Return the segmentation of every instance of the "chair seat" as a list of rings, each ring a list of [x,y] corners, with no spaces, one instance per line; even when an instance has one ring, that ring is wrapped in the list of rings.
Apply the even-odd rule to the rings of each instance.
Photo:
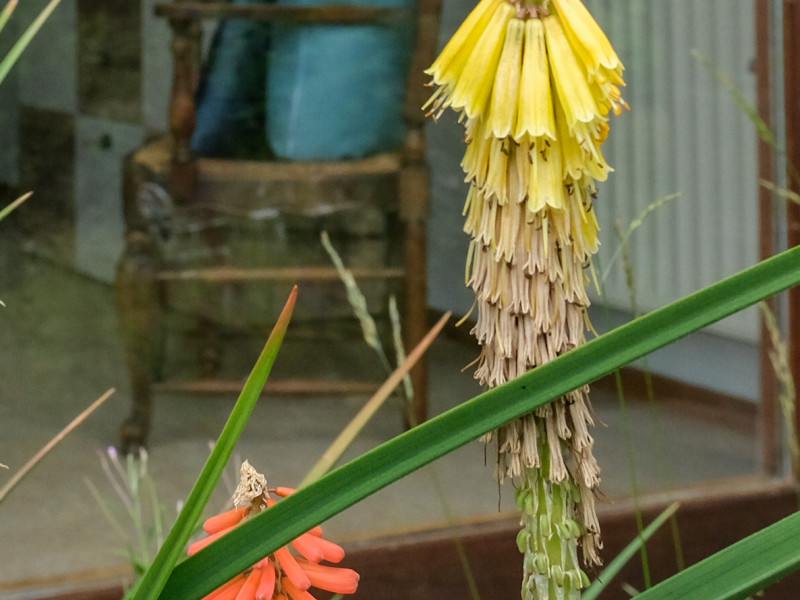
[[[395,189],[401,166],[401,156],[399,151],[346,161],[294,162],[274,160],[240,160],[198,157],[195,162],[197,173],[197,193],[192,205],[196,207],[212,206],[217,210],[245,217],[251,215],[258,218],[263,210],[282,211],[311,216],[323,215],[360,206],[374,206],[383,211],[396,210],[398,201]],[[131,158],[133,168],[145,171],[143,180],[160,182],[165,188],[171,162],[172,148],[171,136],[165,135],[150,141],[136,151]]]

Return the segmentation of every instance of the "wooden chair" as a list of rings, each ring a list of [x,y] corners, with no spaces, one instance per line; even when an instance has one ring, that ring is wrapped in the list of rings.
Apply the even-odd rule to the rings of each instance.
[[[434,58],[438,28],[439,0],[418,0],[414,14],[415,38],[404,103],[405,141],[397,151],[346,161],[306,162],[204,158],[193,155],[190,141],[195,124],[195,92],[200,74],[202,20],[232,18],[340,24],[382,23],[397,17],[397,9],[349,5],[330,5],[310,7],[178,0],[156,6],[156,14],[168,18],[171,28],[174,69],[169,111],[170,133],[150,141],[126,158],[123,170],[123,193],[126,228],[124,251],[118,265],[115,287],[119,317],[131,387],[132,412],[121,428],[121,445],[126,450],[144,444],[151,424],[153,391],[224,392],[239,393],[244,378],[219,379],[219,310],[222,305],[214,291],[230,294],[252,285],[260,287],[262,297],[275,295],[273,314],[259,315],[265,326],[272,321],[293,283],[301,284],[300,307],[304,285],[343,288],[335,270],[323,252],[293,252],[291,243],[275,253],[270,247],[257,253],[258,260],[247,260],[253,253],[231,251],[230,222],[249,222],[248,216],[279,212],[313,230],[339,227],[345,240],[359,237],[359,217],[377,214],[386,216],[386,229],[366,227],[367,248],[363,264],[350,265],[360,283],[401,284],[406,344],[412,347],[426,332],[426,218],[429,200],[429,183],[425,160],[424,117],[420,109],[427,95],[423,70]],[[166,378],[163,367],[166,303],[185,286],[199,288],[200,306],[185,311],[196,318],[202,364],[198,375],[175,381]],[[379,382],[333,381],[322,382],[305,378],[268,382],[268,389],[293,393],[362,393],[376,388]],[[420,422],[427,417],[425,364],[420,364],[411,372],[415,395],[409,421]],[[340,293],[319,292],[324,311],[353,314]],[[260,230],[255,220],[256,238],[274,239]],[[308,264],[294,260],[296,254],[308,254]],[[333,296],[338,303],[335,312],[327,302]],[[227,313],[244,312],[235,305]],[[322,226],[313,220],[324,214]],[[282,258],[268,262],[277,253]],[[313,376],[313,365],[306,369]]]

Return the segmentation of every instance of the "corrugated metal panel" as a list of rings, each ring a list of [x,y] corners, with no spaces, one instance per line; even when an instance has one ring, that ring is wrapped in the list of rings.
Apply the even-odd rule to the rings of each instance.
[[[658,209],[634,235],[630,241],[639,306],[649,311],[758,261],[756,139],[753,124],[713,73],[691,54],[695,49],[729,79],[749,104],[755,101],[755,76],[751,68],[754,55],[752,0],[586,0],[586,4],[605,30],[626,66],[624,95],[633,110],[613,120],[605,151],[608,161],[618,170],[601,186],[596,206],[602,229],[601,267],[618,246],[613,227],[617,219],[626,226],[655,200],[680,191],[681,198]],[[747,340],[757,340],[757,319],[752,309],[715,325],[716,331]],[[629,307],[629,297],[620,265],[616,265],[606,284],[606,295],[612,306]]]

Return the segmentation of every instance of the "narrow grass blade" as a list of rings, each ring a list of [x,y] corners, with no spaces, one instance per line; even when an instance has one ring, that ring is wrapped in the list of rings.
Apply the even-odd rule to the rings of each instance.
[[[784,252],[742,272],[609,332],[501,386],[492,389],[398,436],[335,470],[246,522],[176,567],[161,596],[166,600],[192,600],[205,594],[295,537],[391,483],[506,422],[665,345],[773,294],[800,282],[800,251],[799,247]]]
[[[152,564],[138,583],[133,596],[136,600],[153,600],[158,597],[194,529],[211,494],[258,399],[273,365],[289,322],[295,302],[297,291],[295,286],[277,321],[219,437],[182,510]]]
[[[607,582],[611,581],[621,570],[624,566],[640,549],[649,538],[674,514],[679,507],[679,503],[673,503],[657,517],[632,541],[614,558],[596,579],[589,588],[582,592],[581,596],[582,600],[593,600],[605,589]]]
[[[6,217],[14,210],[29,198],[33,193],[32,191],[21,196],[12,202],[1,210],[0,211],[0,222]]]
[[[390,376],[379,389],[365,404],[359,412],[342,431],[336,439],[304,478],[298,487],[303,487],[317,479],[329,470],[341,456],[358,433],[402,381],[405,376],[419,359],[442,329],[451,316],[451,312],[447,312],[420,342],[403,362]]]
[[[759,179],[759,185],[771,191],[785,200],[800,204],[800,194],[786,188],[778,187],[773,183],[763,179]]]
[[[713,75],[726,91],[730,94],[740,110],[748,117],[755,127],[758,135],[761,140],[774,148],[776,147],[776,140],[772,131],[759,115],[756,107],[748,102],[742,93],[736,86],[729,76],[712,62],[709,57],[703,54],[697,49],[693,49],[691,53],[696,60]]]
[[[53,11],[58,5],[61,0],[51,0],[27,29],[12,47],[8,53],[0,63],[0,84],[4,79],[21,54]]]
[[[614,265],[627,246],[628,242],[635,231],[642,226],[648,217],[662,206],[681,197],[682,193],[678,192],[657,199],[649,204],[630,224],[626,231],[618,233],[618,240],[619,242],[601,275],[601,280],[604,284],[610,275]]]
[[[0,33],[7,23],[11,15],[15,9],[18,3],[18,0],[9,0],[5,6],[0,14]]]
[[[742,600],[800,568],[800,513],[795,513],[730,546],[636,596],[637,600]]]
[[[0,490],[0,504],[5,498],[24,477],[63,439],[111,396],[116,391],[112,388],[107,391],[76,417],[72,421],[44,446],[21,468],[12,477]]]

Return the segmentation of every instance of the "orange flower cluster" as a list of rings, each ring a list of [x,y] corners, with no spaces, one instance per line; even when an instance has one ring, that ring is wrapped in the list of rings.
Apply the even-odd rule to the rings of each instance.
[[[249,569],[230,580],[203,598],[203,600],[316,600],[307,590],[312,587],[340,594],[351,594],[356,591],[359,579],[358,573],[351,569],[330,566],[321,562],[339,563],[344,557],[344,550],[338,545],[322,537],[322,528],[317,526],[258,562]],[[232,530],[248,517],[275,504],[276,500],[265,492],[248,506],[240,506],[217,515],[206,520],[203,527],[208,536],[190,545],[187,554],[193,554]],[[292,488],[278,487],[270,491],[284,498],[294,492]]]

